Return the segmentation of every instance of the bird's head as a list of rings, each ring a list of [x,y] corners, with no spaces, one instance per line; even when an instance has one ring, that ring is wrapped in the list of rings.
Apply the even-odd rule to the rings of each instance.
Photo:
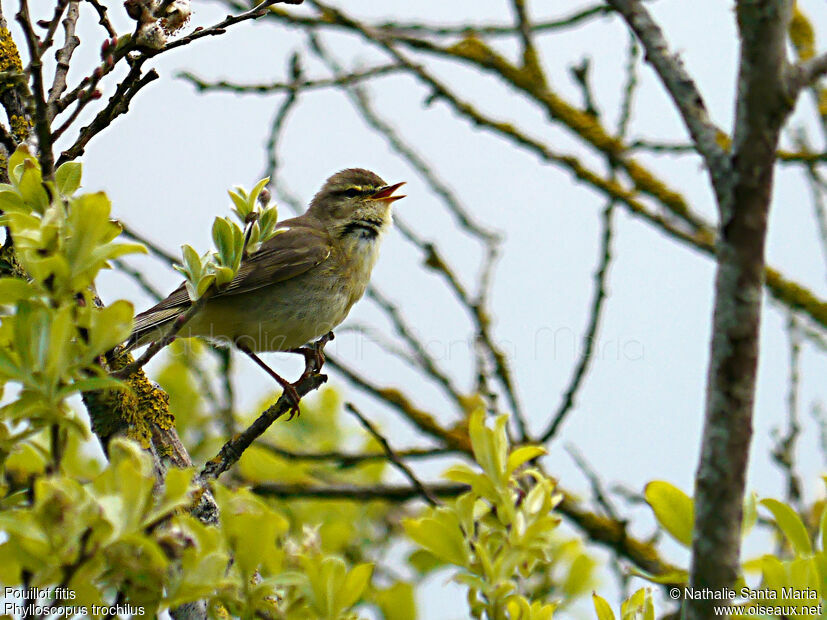
[[[312,200],[307,212],[325,224],[334,235],[343,237],[349,235],[373,239],[383,232],[392,223],[391,203],[405,196],[392,194],[404,183],[389,185],[375,173],[364,169],[354,168],[341,171],[331,176]]]

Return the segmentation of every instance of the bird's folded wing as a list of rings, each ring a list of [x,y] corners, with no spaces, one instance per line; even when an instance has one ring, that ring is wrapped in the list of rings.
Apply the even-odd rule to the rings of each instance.
[[[324,261],[330,256],[331,248],[328,233],[314,228],[302,226],[284,226],[278,234],[269,240],[256,252],[243,261],[238,273],[228,286],[217,293],[216,297],[230,296],[253,291],[262,287],[284,281],[299,275]],[[192,303],[183,283],[166,298],[150,309],[136,316],[135,321],[135,332],[167,320]]]

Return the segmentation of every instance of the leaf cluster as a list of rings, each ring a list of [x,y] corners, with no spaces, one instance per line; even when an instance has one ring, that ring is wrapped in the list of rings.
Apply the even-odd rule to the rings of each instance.
[[[263,191],[269,182],[269,177],[259,181],[249,193],[240,186],[228,192],[234,206],[231,211],[239,221],[241,226],[229,217],[215,217],[212,229],[212,238],[215,250],[211,250],[200,256],[191,246],[186,244],[182,246],[183,265],[174,267],[184,275],[186,285],[190,298],[194,301],[203,295],[214,285],[218,290],[228,285],[238,273],[243,258],[259,250],[262,244],[278,234],[276,226],[278,219],[278,209],[261,198],[270,196]]]
[[[26,421],[25,433],[30,433],[47,423],[78,427],[63,402],[73,393],[119,385],[106,377],[96,363],[98,357],[126,338],[132,329],[133,306],[125,301],[118,301],[105,308],[98,308],[92,286],[100,270],[109,267],[109,261],[129,253],[145,251],[141,245],[118,242],[120,227],[109,219],[111,203],[103,192],[77,194],[81,181],[81,163],[66,163],[57,170],[54,181],[43,179],[38,160],[21,145],[9,159],[10,184],[0,184],[0,221],[14,240],[15,257],[27,277],[0,277],[0,385],[13,384],[21,388],[16,398],[0,409],[0,418],[5,424]],[[9,434],[0,449],[3,455],[19,435]]]

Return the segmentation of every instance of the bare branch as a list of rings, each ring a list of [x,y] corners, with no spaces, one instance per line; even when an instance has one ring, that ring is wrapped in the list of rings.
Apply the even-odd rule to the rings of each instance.
[[[388,459],[388,455],[384,452],[362,453],[345,453],[336,451],[320,452],[298,452],[264,442],[258,442],[258,447],[280,457],[291,460],[317,462],[336,461],[342,467],[349,467],[362,463]],[[394,453],[401,459],[423,459],[458,454],[455,450],[447,448],[412,448],[414,449],[399,450]]]
[[[772,433],[775,444],[772,449],[771,456],[786,478],[786,501],[802,513],[802,485],[801,480],[796,470],[796,453],[797,440],[801,430],[799,416],[800,365],[802,335],[798,319],[789,311],[787,329],[789,341],[789,373],[787,403],[787,429],[783,436],[778,426],[772,429]]]
[[[603,230],[601,244],[601,253],[599,265],[594,277],[595,281],[595,288],[594,297],[589,315],[589,323],[583,338],[583,350],[562,400],[547,429],[538,441],[543,444],[554,438],[560,426],[574,405],[576,394],[587,372],[592,356],[603,305],[606,295],[606,282],[611,256],[612,218],[615,207],[615,201],[609,201],[603,213],[602,224]]]
[[[103,26],[110,38],[114,38],[117,37],[117,33],[110,21],[107,15],[107,7],[103,6],[98,0],[84,0],[93,7],[98,14],[99,18],[99,24]]]
[[[816,84],[818,80],[827,73],[827,52],[788,68],[787,83],[788,96],[795,98],[803,88]]]
[[[183,327],[204,307],[211,295],[212,289],[210,289],[193,302],[188,308],[174,319],[161,338],[156,341],[151,343],[140,357],[111,374],[112,377],[124,379],[148,363],[155,355],[172,342]]]
[[[58,164],[73,160],[83,154],[86,146],[93,137],[105,129],[119,116],[127,112],[132,99],[142,88],[159,77],[158,73],[153,68],[143,76],[141,69],[143,60],[135,60],[126,78],[120,83],[104,109],[100,111],[89,125],[81,129],[80,134],[72,146],[63,152],[58,160]]]
[[[741,47],[730,187],[725,193],[717,189],[721,222],[717,250],[718,263],[715,286],[715,301],[704,427],[694,495],[695,509],[690,585],[697,590],[721,590],[734,587],[740,571],[742,508],[751,437],[761,316],[762,286],[766,272],[764,253],[775,160],[781,127],[793,105],[786,89],[786,32],[792,4],[789,0],[766,0],[762,2],[740,2],[736,5]],[[686,600],[686,617],[690,620],[711,618],[715,601]]]
[[[33,89],[33,96],[35,112],[34,125],[38,141],[38,157],[44,179],[49,179],[54,176],[54,168],[53,141],[46,104],[41,55],[41,45],[34,31],[29,12],[28,0],[21,0],[19,11],[16,18],[23,31],[30,58],[27,70],[31,77]]]
[[[440,505],[441,503],[430,489],[421,482],[410,467],[404,463],[402,459],[394,452],[387,440],[364,415],[360,412],[356,406],[349,402],[345,404],[345,409],[356,417],[364,428],[380,443],[388,458],[401,473],[412,483],[415,488],[419,490],[423,498],[432,506]]]
[[[730,164],[727,154],[718,144],[718,131],[715,125],[710,121],[703,98],[693,79],[688,73],[679,57],[670,53],[664,35],[640,0],[607,0],[624,18],[629,26],[635,33],[646,51],[646,60],[652,65],[672,99],[682,118],[695,146],[704,159],[716,193],[723,194],[729,179]]]
[[[303,498],[340,500],[404,502],[421,497],[421,491],[413,486],[385,485],[360,486],[352,485],[322,486],[314,486],[302,484],[260,484],[252,487],[252,491],[259,495],[269,497],[301,499]],[[467,485],[442,483],[428,485],[435,497],[455,497],[471,489]]]
[[[66,80],[70,67],[70,62],[75,50],[80,45],[80,40],[75,34],[76,25],[79,15],[78,0],[70,0],[66,17],[63,21],[64,33],[64,45],[55,54],[57,64],[52,85],[49,90],[47,104],[49,121],[51,122],[58,113],[57,102],[65,91],[67,87]]]
[[[39,54],[41,57],[50,48],[54,41],[54,35],[63,14],[70,0],[57,0],[52,19],[47,23],[45,36],[39,46]]]
[[[214,36],[224,34],[227,28],[236,24],[249,20],[256,20],[267,14],[269,7],[279,3],[296,5],[302,4],[303,0],[264,0],[254,7],[238,15],[228,15],[225,19],[210,27],[197,29],[191,33],[181,38],[167,43],[164,47],[159,50],[150,50],[146,51],[146,56],[151,57],[159,54],[191,43],[196,40],[209,36]]]
[[[347,74],[338,75],[332,78],[302,79],[296,82],[277,82],[253,84],[240,84],[223,80],[209,82],[189,72],[180,72],[177,76],[188,81],[199,91],[224,91],[237,93],[266,94],[281,92],[288,92],[294,89],[302,91],[349,85],[400,72],[404,69],[397,64],[389,63],[361,70],[357,70]]]
[[[175,256],[170,252],[162,248],[154,242],[150,240],[145,236],[126,224],[122,221],[117,222],[121,229],[123,235],[146,246],[149,252],[162,260],[166,261],[171,266],[180,263],[180,258]]]
[[[253,441],[264,433],[275,420],[296,407],[289,394],[285,391],[275,403],[264,411],[248,428],[225,443],[217,455],[208,461],[198,476],[203,482],[216,479],[238,461],[245,450],[251,445]],[[310,373],[301,377],[293,386],[299,397],[303,397],[310,392],[317,389],[328,380],[326,375],[315,373]]]

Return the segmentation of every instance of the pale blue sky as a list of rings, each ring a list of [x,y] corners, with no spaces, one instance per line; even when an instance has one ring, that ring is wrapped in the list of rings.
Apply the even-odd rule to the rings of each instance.
[[[536,430],[544,426],[568,381],[591,301],[602,197],[562,172],[459,120],[441,103],[423,109],[424,91],[409,78],[388,76],[371,87],[376,107],[425,155],[480,220],[507,235],[493,295],[496,338],[511,355],[521,399]],[[588,485],[561,447],[575,443],[607,483],[619,482],[639,492],[650,478],[663,478],[691,492],[702,419],[714,267],[710,259],[678,245],[622,211],[617,216],[608,301],[593,368],[545,465],[567,488],[587,493]],[[300,33],[280,27],[244,24],[219,37],[205,40],[157,59],[161,78],[133,101],[130,113],[91,144],[84,159],[86,186],[110,193],[115,215],[172,251],[187,242],[201,250],[207,248],[212,218],[230,208],[225,189],[235,184],[253,185],[265,166],[264,139],[279,97],[200,95],[173,74],[185,68],[205,77],[255,81],[284,79],[287,57],[303,43]],[[282,176],[293,191],[308,200],[330,173],[351,165],[372,168],[389,182],[408,180],[407,199],[397,204],[398,212],[424,236],[436,241],[467,282],[477,273],[478,248],[455,230],[451,219],[421,181],[367,129],[341,94],[313,91],[292,114],[282,145]],[[712,119],[728,129],[732,120],[737,44],[732,3],[715,0],[662,0],[648,4],[705,95]],[[467,389],[472,370],[467,348],[468,322],[435,277],[421,272],[418,253],[395,232],[387,239],[373,280],[397,302],[435,355]],[[628,34],[619,19],[605,17],[573,31],[539,38],[544,63],[554,87],[575,103],[580,96],[567,68],[589,55],[595,93],[610,126],[615,126]],[[824,259],[817,244],[809,194],[800,170],[787,166],[777,176],[768,247],[769,262],[826,298]],[[769,462],[770,428],[785,422],[788,356],[783,313],[766,304],[749,488],[764,496],[782,495],[782,476]],[[439,61],[433,69],[481,107],[601,169],[604,162],[492,79]],[[451,22],[511,19],[506,0],[426,2],[352,0],[346,4],[352,14]],[[824,402],[827,358],[805,345],[802,360],[801,398],[803,431],[798,453],[809,499],[822,492],[818,474],[824,470],[809,409],[814,402]],[[426,407],[439,412],[443,396],[372,345],[359,346],[344,335],[331,348],[382,384],[402,384]],[[684,129],[651,69],[643,67],[630,136],[685,141]],[[697,158],[640,158],[686,195],[694,209],[712,219],[716,213],[710,190]],[[423,618],[462,617],[465,600],[454,596],[450,612],[444,609],[447,587],[441,577],[430,585],[421,601]],[[250,406],[271,389],[268,378],[243,362],[237,381],[242,404]],[[337,35],[325,39],[348,66],[382,57],[353,37]],[[370,416],[381,420],[393,445],[407,445],[415,435],[370,399],[354,396]],[[127,297],[141,310],[149,301],[126,278],[108,274],[98,287],[105,300]],[[588,3],[564,0],[528,3],[534,15],[566,15]],[[179,277],[154,260],[137,261],[164,290],[174,288]],[[196,1],[192,25],[210,25],[226,13],[217,3]],[[827,5],[821,0],[799,1],[821,32],[827,32]],[[363,300],[352,312],[351,321],[386,324],[371,303]],[[298,373],[298,361],[276,353],[268,358],[279,372]],[[648,534],[651,520],[638,508],[635,531]],[[118,17],[120,2],[110,2],[119,31],[128,29],[129,21]],[[805,98],[793,122],[806,122],[809,99]],[[330,384],[351,393],[334,372]],[[88,20],[82,36],[99,36]],[[308,61],[308,75],[321,75],[318,65]],[[686,563],[686,555],[671,547],[676,562]]]

